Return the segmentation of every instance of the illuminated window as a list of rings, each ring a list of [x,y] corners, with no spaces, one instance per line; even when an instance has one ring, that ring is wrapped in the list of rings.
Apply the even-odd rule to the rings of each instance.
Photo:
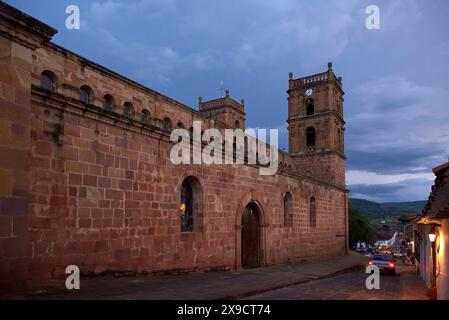
[[[199,181],[195,177],[192,176],[185,178],[181,186],[181,199],[179,208],[180,212],[180,218],[181,232],[202,231],[202,203],[203,203],[202,199],[203,195],[201,186]]]

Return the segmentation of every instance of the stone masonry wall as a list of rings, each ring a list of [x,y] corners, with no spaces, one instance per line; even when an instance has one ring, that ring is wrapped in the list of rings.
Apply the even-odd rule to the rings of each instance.
[[[263,212],[262,264],[281,263],[309,256],[339,254],[345,253],[346,217],[346,190],[290,174],[261,177],[257,167],[237,165],[232,166],[172,165],[168,157],[172,144],[167,133],[143,128],[139,125],[104,113],[92,106],[88,108],[77,100],[77,87],[88,85],[93,88],[96,106],[101,107],[104,94],[113,93],[118,113],[124,101],[132,101],[136,114],[144,107],[150,110],[153,117],[171,116],[173,124],[183,120],[185,127],[191,126],[192,118],[202,119],[200,115],[183,108],[156,94],[150,94],[138,87],[79,63],[76,56],[59,52],[53,46],[36,51],[33,62],[33,87],[30,208],[31,214],[30,235],[31,265],[30,272],[34,278],[60,277],[69,263],[79,265],[84,273],[125,270],[144,271],[160,271],[184,269],[233,269],[239,267],[238,247],[242,210],[246,206],[245,199],[258,202]],[[180,200],[180,185],[185,177],[194,175],[200,181],[203,192],[204,215],[202,232],[181,233],[178,208]],[[40,74],[47,69],[57,76],[58,87],[56,95],[39,89]],[[283,227],[283,194],[289,190],[293,197],[294,222],[292,227]],[[317,228],[309,228],[309,200],[313,195],[317,200]]]
[[[0,7],[0,293],[8,291],[17,291],[25,289],[27,284],[30,253],[29,248],[29,191],[30,185],[29,174],[31,139],[30,131],[31,121],[31,85],[32,53],[42,42],[47,41],[57,31],[30,17],[23,15],[13,8],[1,2]]]
[[[295,162],[301,172],[310,177],[316,178],[322,181],[335,182],[335,181],[340,185],[345,185],[345,159],[338,154],[334,153],[328,153],[324,152],[323,154],[314,154],[302,156],[294,157]]]
[[[9,286],[23,287],[27,277],[29,252],[28,251],[28,178],[27,176],[29,159],[28,151],[30,146],[29,129],[31,73],[31,50],[6,38],[0,37],[0,181],[0,290],[9,290]],[[22,119],[19,124],[16,119]]]
[[[33,277],[52,277],[60,275],[68,264],[78,264],[84,272],[102,272],[108,270],[126,270],[149,271],[184,269],[234,268],[236,264],[236,231],[242,212],[238,212],[239,205],[248,193],[259,203],[263,212],[265,239],[265,264],[273,264],[315,255],[342,254],[345,249],[345,192],[305,180],[279,175],[264,177],[259,175],[258,168],[240,165],[228,166],[200,166],[188,165],[174,166],[169,161],[170,143],[167,136],[156,136],[128,131],[81,116],[34,104],[33,117],[30,206],[31,270]],[[203,232],[181,233],[178,208],[180,200],[180,185],[186,176],[196,176],[202,185],[204,206]],[[282,195],[289,190],[293,197],[294,222],[292,227],[283,227]],[[312,195],[317,199],[317,228],[309,228],[308,201]],[[64,129],[59,138],[59,144],[44,127],[59,122]]]
[[[173,145],[169,140],[169,130],[160,125],[168,118],[174,128],[179,123],[189,129],[195,119],[201,121],[204,130],[213,126],[223,129],[226,125],[217,121],[213,122],[203,114],[167,97],[119,75],[52,43],[48,42],[57,31],[1,2],[0,8],[0,292],[24,286],[30,280],[64,277],[66,265],[77,264],[83,273],[100,273],[108,271],[131,271],[142,272],[211,269],[241,269],[241,253],[242,214],[247,204],[254,203],[259,207],[261,224],[260,253],[262,265],[281,263],[313,256],[345,254],[347,247],[347,191],[344,185],[343,159],[327,157],[327,171],[321,175],[308,174],[304,168],[315,163],[318,158],[303,162],[282,153],[279,173],[273,176],[261,176],[257,165],[173,165],[168,158]],[[197,226],[192,233],[181,233],[179,213],[181,186],[184,178],[195,176],[202,189],[202,218],[194,221]],[[292,195],[293,224],[284,225],[283,197],[287,191]],[[52,75],[56,90],[50,91],[42,89],[40,83],[44,70]],[[92,91],[92,100],[88,105],[79,101],[80,87],[87,84]],[[309,203],[312,196],[316,199],[316,227],[311,227],[309,221]],[[104,111],[102,107],[106,93],[114,98],[113,112]],[[122,115],[124,103],[132,103],[133,119],[127,119]],[[147,125],[139,121],[143,110],[148,110],[151,120]]]

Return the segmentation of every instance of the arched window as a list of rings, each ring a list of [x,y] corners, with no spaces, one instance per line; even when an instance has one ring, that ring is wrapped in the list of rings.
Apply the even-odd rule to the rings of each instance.
[[[308,98],[306,101],[306,115],[314,115],[314,100],[312,98]]]
[[[284,226],[292,226],[293,224],[293,201],[292,196],[290,192],[287,192],[284,197],[283,201],[284,215]]]
[[[108,94],[104,96],[103,106],[103,110],[109,112],[111,112],[113,110],[114,106],[114,100],[112,96]]]
[[[171,131],[172,129],[172,124],[171,120],[167,117],[165,119],[164,117],[163,123],[164,129],[168,131]]]
[[[150,114],[148,110],[144,109],[145,110],[142,110],[141,118],[141,122],[143,122],[145,124],[150,124]]]
[[[123,112],[123,116],[125,116],[127,118],[132,119],[133,115],[133,108],[131,103],[127,102],[124,105]]]
[[[237,120],[235,120],[234,128],[236,129],[240,128],[240,122]]]
[[[314,147],[316,142],[316,135],[315,128],[311,127],[308,127],[306,130],[306,143],[307,147]]]
[[[41,75],[41,82],[40,84],[42,88],[51,91],[55,91],[56,89],[56,80],[55,82],[56,77],[55,76],[52,72],[48,71],[44,71]]]
[[[80,100],[84,103],[88,104],[92,104],[93,102],[93,93],[92,89],[88,86],[87,85],[83,85],[80,89]]]
[[[197,178],[191,176],[184,179],[181,186],[180,213],[180,218],[181,232],[202,231],[202,219],[203,215],[202,212],[203,196],[202,189],[200,183]]]
[[[316,226],[316,201],[314,197],[311,197],[309,207],[309,223],[311,228],[315,228]]]

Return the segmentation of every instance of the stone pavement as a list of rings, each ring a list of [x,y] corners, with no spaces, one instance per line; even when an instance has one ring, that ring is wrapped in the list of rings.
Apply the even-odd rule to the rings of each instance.
[[[148,299],[152,300],[199,299],[203,300],[216,299],[235,299],[242,298],[265,292],[331,276],[360,267],[367,263],[367,258],[356,254],[351,254],[345,256],[329,257],[299,262],[286,265],[279,265],[262,268],[246,270],[241,272],[210,272],[170,275],[152,275],[115,278],[111,275],[94,277],[90,279],[81,279],[81,289],[72,291],[65,289],[64,281],[55,281],[50,288],[33,288],[31,292],[23,298],[30,299]]]
[[[399,294],[399,300],[429,300],[430,296],[428,295],[428,291],[426,288],[424,280],[419,276],[414,266],[401,267],[401,271],[402,269],[401,276],[401,282]]]
[[[341,274],[331,277],[284,288],[248,297],[246,299],[267,300],[428,300],[427,292],[424,281],[420,278],[413,266],[398,265],[396,275],[387,275],[381,274],[380,285],[380,290],[369,290],[365,288],[366,275],[362,269]]]

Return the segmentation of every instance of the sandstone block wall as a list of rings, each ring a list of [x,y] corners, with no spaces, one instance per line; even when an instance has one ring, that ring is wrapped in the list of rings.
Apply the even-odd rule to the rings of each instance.
[[[0,293],[4,291],[19,290],[25,288],[29,276],[28,272],[30,255],[29,248],[29,191],[30,185],[29,174],[31,139],[31,84],[32,52],[55,33],[55,30],[28,16],[23,15],[13,8],[1,2],[0,7]]]
[[[167,135],[148,132],[134,132],[53,107],[44,107],[33,103],[33,116],[30,207],[31,271],[34,277],[52,277],[60,275],[67,264],[78,264],[84,273],[122,270],[159,271],[182,269],[232,269],[238,266],[236,239],[241,231],[235,227],[241,224],[242,208],[250,201],[257,201],[263,212],[263,264],[274,264],[310,256],[345,253],[345,191],[287,175],[261,176],[257,167],[234,165],[230,166],[172,165],[169,160],[170,144]],[[201,232],[181,233],[178,208],[180,200],[180,185],[186,176],[194,176],[200,181],[203,192],[203,216]],[[293,195],[293,227],[283,227],[283,195],[287,190]],[[312,195],[317,199],[317,228],[309,227],[309,200]],[[51,131],[45,131],[46,126],[52,128],[57,124],[64,128],[56,142]],[[36,94],[36,100],[45,98]]]
[[[223,129],[227,124],[214,122],[199,112],[102,67],[48,41],[54,31],[38,25],[36,21],[16,11],[13,17],[23,19],[23,25],[32,27],[29,32],[9,37],[0,36],[1,45],[0,100],[0,285],[6,287],[31,280],[62,277],[67,265],[77,264],[85,274],[128,270],[140,272],[210,269],[241,269],[241,252],[242,214],[247,204],[256,203],[260,210],[260,253],[262,265],[282,263],[312,256],[345,254],[347,241],[347,191],[344,186],[344,171],[338,170],[345,160],[326,157],[327,170],[321,175],[307,174],[303,167],[324,165],[319,159],[299,161],[285,153],[281,153],[280,171],[275,176],[261,176],[256,165],[173,165],[168,158],[173,143],[169,141],[169,131],[162,125],[167,117],[174,127],[179,123],[188,129],[194,120],[201,121],[204,129],[214,126]],[[194,221],[194,232],[181,233],[179,211],[181,185],[184,179],[193,175],[201,185],[201,218]],[[293,224],[284,225],[283,197],[287,191],[292,195]],[[42,89],[40,81],[43,72],[51,72],[55,83],[54,92]],[[310,227],[310,197],[316,198],[317,227]],[[80,87],[88,85],[93,96],[89,105],[80,101]],[[114,107],[111,113],[102,109],[106,94],[113,96]],[[122,115],[124,103],[131,103],[134,117],[129,120]],[[149,110],[151,121],[147,125],[139,120],[143,110]],[[1,9],[7,11],[12,9],[1,4]]]

